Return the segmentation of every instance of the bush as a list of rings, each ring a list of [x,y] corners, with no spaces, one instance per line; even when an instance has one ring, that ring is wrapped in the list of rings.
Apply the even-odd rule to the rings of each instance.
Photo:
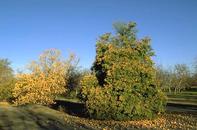
[[[14,86],[14,77],[12,68],[10,66],[10,62],[6,59],[0,59],[0,101],[10,100],[12,97],[12,90]]]
[[[150,43],[150,39],[146,38],[137,41],[136,34],[135,23],[131,23],[127,24],[120,24],[116,25],[117,32],[116,36],[112,36],[112,35],[108,33],[101,36],[96,45],[96,59],[92,68],[93,73],[84,77],[81,82],[82,88],[82,97],[86,104],[90,117],[100,119],[105,119],[124,120],[146,118],[153,118],[155,115],[164,111],[165,101],[165,95],[161,91],[156,85],[155,78],[155,73],[154,64],[151,58],[154,54],[151,48]]]
[[[80,81],[83,76],[86,72],[83,70],[81,70],[77,65],[79,64],[77,64],[78,62],[75,63],[75,64],[70,67],[68,75],[68,82],[66,86],[66,87],[68,90],[68,91],[65,96],[67,97],[65,98],[70,98],[74,99],[75,97],[75,99],[79,97],[78,96],[80,89]]]
[[[61,94],[67,91],[65,87],[67,83],[68,79],[68,71],[74,58],[72,54],[68,60],[64,60],[61,58],[60,51],[52,49],[46,51],[39,57],[39,61],[34,61],[30,64],[29,68],[30,72],[28,73],[22,73],[17,75],[17,80],[15,86],[13,90],[13,95],[15,99],[14,103],[17,105],[21,105],[30,103],[37,104],[42,104],[46,105],[53,104],[55,99],[57,95]]]

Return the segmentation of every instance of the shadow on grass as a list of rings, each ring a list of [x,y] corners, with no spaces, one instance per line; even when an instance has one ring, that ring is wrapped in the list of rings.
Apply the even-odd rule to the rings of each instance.
[[[197,117],[197,105],[184,104],[176,103],[167,103],[167,112],[173,113],[177,113],[181,114],[182,113],[186,114],[190,114],[194,116],[195,117]]]
[[[50,107],[56,110],[63,111],[71,115],[81,117],[87,118],[88,117],[87,110],[84,103],[73,102],[61,100],[56,100],[56,104],[54,104]]]
[[[56,100],[56,104],[52,105],[52,108],[56,110],[62,111],[68,113],[70,115],[81,117],[88,118],[87,110],[84,103],[73,102],[69,101],[61,100]],[[181,113],[194,115],[196,118],[197,114],[197,106],[195,105],[184,104],[174,103],[167,103],[167,107],[166,109],[167,113],[178,113],[182,114]]]

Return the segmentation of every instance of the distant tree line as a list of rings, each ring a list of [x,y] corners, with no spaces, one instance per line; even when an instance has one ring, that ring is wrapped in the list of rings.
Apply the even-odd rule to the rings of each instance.
[[[177,64],[170,68],[165,68],[161,65],[157,66],[156,69],[156,80],[159,87],[164,91],[170,93],[179,93],[185,90],[191,89],[192,86],[197,86],[197,61],[196,63],[195,61],[193,69],[192,67],[191,69],[188,65],[184,64]]]

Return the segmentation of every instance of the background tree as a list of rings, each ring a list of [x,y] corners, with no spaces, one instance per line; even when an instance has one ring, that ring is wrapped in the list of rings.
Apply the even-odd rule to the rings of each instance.
[[[190,76],[190,72],[189,67],[185,64],[177,64],[176,66],[175,64],[174,70],[173,81],[174,91],[175,93],[180,92],[183,90],[184,90],[189,87],[190,87],[190,82],[189,84]]]
[[[138,40],[136,37],[136,23],[131,22],[127,24],[121,24],[121,27],[119,27],[115,36],[113,36],[109,33],[102,35],[98,41],[96,45],[96,58],[92,68],[93,72],[84,77],[81,82],[82,88],[82,95],[87,107],[89,115],[92,117],[100,119],[106,119],[123,120],[141,118],[152,118],[157,114],[164,111],[165,101],[165,96],[157,86],[156,81],[154,64],[151,58],[154,54],[150,44],[150,38],[145,38]]]
[[[157,86],[162,89],[162,91],[171,93],[172,85],[172,75],[171,71],[164,69],[162,65],[160,65],[156,67],[156,78]]]
[[[195,58],[193,66],[193,71],[192,80],[192,84],[193,86],[197,86],[197,58]]]
[[[0,98],[1,102],[3,100],[8,100],[12,98],[12,93],[11,93],[14,86],[14,76],[12,68],[10,66],[10,61],[9,63],[8,59],[0,59]]]
[[[156,79],[157,77],[157,83],[158,85],[163,91],[171,93],[172,92],[176,93],[180,93],[182,90],[189,89],[191,87],[192,79],[191,73],[189,67],[185,64],[177,64],[173,67],[168,69],[164,69],[163,67],[159,66],[157,68]]]
[[[76,63],[72,65],[69,69],[68,73],[69,77],[68,75],[68,81],[66,85],[66,87],[68,90],[66,94],[65,93],[66,98],[78,99],[80,95],[80,93],[81,87],[80,82],[84,75],[85,75],[90,72],[88,71],[90,70],[82,69],[79,67],[78,66],[78,62],[76,62]]]
[[[47,50],[42,54],[40,56],[38,61],[35,61],[31,62],[28,68],[29,69],[29,73],[25,73],[17,74],[17,80],[15,86],[13,90],[13,95],[15,99],[14,103],[17,105],[28,104],[28,103],[41,104],[46,104],[46,105],[54,103],[54,99],[55,99],[57,95],[61,94],[67,91],[65,87],[68,82],[68,77],[69,69],[74,59],[74,55],[70,55],[69,59],[65,60],[61,57],[61,54],[59,50],[51,49],[52,50]]]

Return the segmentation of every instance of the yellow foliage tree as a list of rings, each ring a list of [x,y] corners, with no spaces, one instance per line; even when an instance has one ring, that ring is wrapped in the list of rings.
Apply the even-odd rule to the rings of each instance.
[[[59,50],[53,49],[49,49],[51,50],[47,50],[42,54],[41,54],[38,61],[32,61],[28,67],[28,68],[30,72],[29,73],[25,73],[17,74],[17,80],[15,86],[13,90],[13,96],[15,97],[14,104],[18,105],[29,104],[29,103],[36,104],[40,104],[47,105],[55,103],[54,100],[57,95],[66,92],[67,90],[65,87],[67,83],[68,77],[68,71],[71,66],[73,61],[75,57],[72,53],[67,60],[65,60],[61,57],[61,53]]]

